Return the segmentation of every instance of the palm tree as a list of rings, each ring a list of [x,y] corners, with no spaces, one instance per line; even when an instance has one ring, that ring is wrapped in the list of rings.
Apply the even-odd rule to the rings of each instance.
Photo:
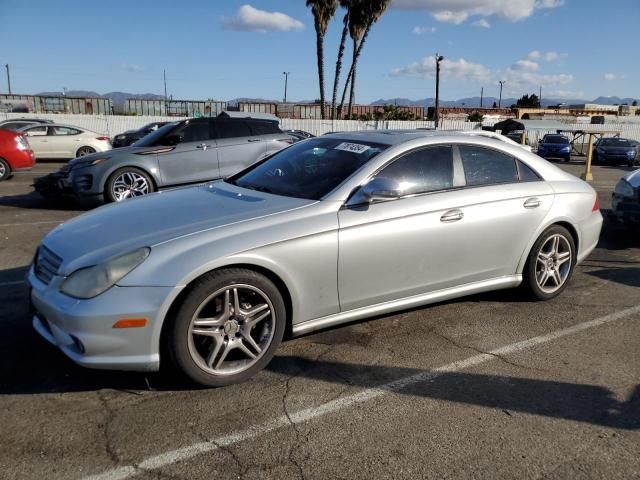
[[[316,33],[317,66],[320,92],[321,118],[324,119],[326,114],[325,109],[324,80],[324,58],[323,54],[324,46],[324,37],[331,19],[334,15],[337,7],[337,0],[306,0],[306,6],[311,7],[314,20],[314,25]]]
[[[357,0],[338,0],[341,6],[347,10],[343,19],[343,28],[337,56],[335,73],[332,98],[331,111],[331,116],[334,120],[336,117],[336,108],[339,79],[346,42],[346,38],[349,31],[349,21],[350,9],[353,4],[358,3]]]
[[[363,19],[365,25],[361,40],[360,40],[356,51],[354,55],[351,67],[346,80],[341,99],[339,110],[343,109],[346,96],[346,92],[350,82],[353,83],[354,74],[357,64],[359,58],[367,37],[374,23],[376,23],[385,11],[391,0],[363,0],[358,4],[361,6]]]
[[[352,11],[350,16],[349,29],[350,36],[352,40],[352,65],[354,66],[347,79],[345,86],[350,83],[349,105],[348,106],[347,117],[350,118],[352,114],[352,108],[355,95],[355,85],[356,71],[355,64],[358,62],[356,56],[359,44],[367,27],[367,7],[361,1],[352,7]],[[340,114],[342,112],[344,101],[343,97],[339,110]]]

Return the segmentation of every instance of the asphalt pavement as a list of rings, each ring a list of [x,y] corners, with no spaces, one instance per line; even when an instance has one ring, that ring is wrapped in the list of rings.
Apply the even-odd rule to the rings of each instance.
[[[218,389],[199,389],[169,375],[95,371],[78,367],[33,332],[27,314],[23,276],[40,239],[57,224],[84,212],[74,204],[50,205],[30,190],[32,179],[61,165],[40,162],[35,170],[0,184],[0,479],[138,478],[143,479],[222,479],[529,478],[640,478],[640,236],[606,220],[599,246],[577,270],[565,292],[550,302],[529,302],[512,290],[474,296],[361,322],[285,342],[268,368],[246,383]],[[594,167],[594,182],[605,215],[614,184],[626,168]],[[577,160],[560,166],[577,175],[584,168]]]

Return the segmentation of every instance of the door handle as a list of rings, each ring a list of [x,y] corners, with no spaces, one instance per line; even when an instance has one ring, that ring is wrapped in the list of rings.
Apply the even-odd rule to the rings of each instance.
[[[199,144],[201,145],[197,145],[196,148],[199,149],[205,150],[210,147],[210,145],[204,144]]]
[[[455,222],[460,220],[464,217],[464,213],[460,210],[458,209],[454,209],[446,212],[440,217],[441,222],[448,223]]]
[[[248,142],[258,142],[261,140],[259,139],[248,139]]]
[[[527,209],[531,209],[539,207],[541,205],[541,201],[539,199],[534,197],[535,198],[530,198],[525,201],[523,206]]]

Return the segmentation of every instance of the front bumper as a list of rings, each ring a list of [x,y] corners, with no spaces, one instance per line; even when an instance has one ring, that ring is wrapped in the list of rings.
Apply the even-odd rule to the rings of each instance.
[[[75,299],[58,292],[63,278],[56,275],[48,285],[38,279],[31,268],[28,275],[29,294],[33,326],[38,333],[51,343],[59,348],[77,364],[88,368],[142,371],[156,371],[160,368],[159,341],[161,328],[170,300],[177,295],[176,287],[123,287],[115,286],[95,298],[84,300]],[[113,324],[122,318],[147,318],[147,324],[144,328],[113,329]]]
[[[538,151],[538,155],[545,159],[547,158],[551,158],[570,159],[570,156],[571,152],[569,151],[564,152],[560,151],[555,151],[541,150],[543,151]]]

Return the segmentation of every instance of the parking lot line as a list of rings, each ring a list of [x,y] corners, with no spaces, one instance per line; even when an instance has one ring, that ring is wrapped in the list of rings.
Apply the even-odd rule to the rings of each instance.
[[[283,415],[273,420],[221,436],[206,442],[200,442],[150,457],[135,465],[129,465],[112,469],[97,475],[85,477],[85,480],[123,480],[144,472],[155,470],[192,458],[200,454],[210,452],[222,447],[228,447],[257,437],[288,425],[302,423],[387,394],[399,391],[409,386],[426,382],[443,374],[463,370],[495,359],[499,356],[518,352],[596,327],[627,318],[634,314],[640,313],[640,304],[632,307],[563,329],[558,330],[511,344],[430,370],[418,374],[400,378],[377,387],[373,387],[311,408],[304,409],[289,415]]]

